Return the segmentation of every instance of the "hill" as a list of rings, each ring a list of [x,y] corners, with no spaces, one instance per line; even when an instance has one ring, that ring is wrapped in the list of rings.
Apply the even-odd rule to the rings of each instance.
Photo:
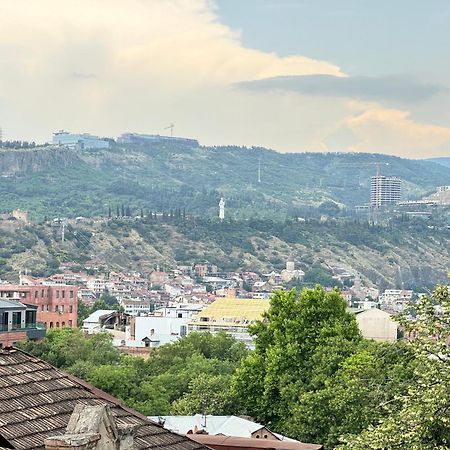
[[[72,150],[48,146],[29,149],[0,149],[0,213],[17,208],[29,211],[33,218],[92,216],[107,215],[123,205],[130,208],[132,215],[139,214],[140,210],[165,211],[180,208],[191,214],[213,216],[217,214],[218,200],[224,195],[227,203],[227,213],[236,218],[249,218],[257,215],[274,218],[280,215],[308,216],[308,212],[327,201],[334,201],[342,208],[366,203],[369,199],[370,176],[376,172],[374,163],[379,162],[382,174],[397,176],[402,179],[406,199],[419,198],[434,191],[437,185],[450,184],[450,173],[447,168],[434,162],[403,159],[387,155],[347,153],[306,153],[284,154],[261,148],[219,147],[189,147],[172,144],[123,145],[115,144],[108,150]],[[261,182],[258,182],[258,163],[261,169]]]
[[[427,160],[444,166],[450,168],[450,157],[441,157],[437,158],[431,158]]]
[[[72,222],[66,227],[65,242],[60,242],[60,228],[47,223],[25,227],[10,223],[0,229],[0,277],[13,280],[19,272],[27,270],[38,276],[54,273],[62,261],[74,261],[82,265],[93,258],[97,265],[113,270],[150,272],[158,265],[172,269],[178,264],[192,264],[208,260],[226,271],[247,270],[266,272],[283,268],[288,257],[292,254],[304,272],[330,278],[329,267],[338,266],[361,273],[367,281],[381,287],[423,287],[446,281],[450,260],[450,230],[429,228],[426,222],[399,219],[386,227],[374,226],[352,220],[338,220],[297,222],[292,220],[278,221],[257,219],[241,221],[227,220],[223,222],[192,217],[172,217],[157,218],[153,216],[140,219],[118,219],[88,220],[81,223]]]

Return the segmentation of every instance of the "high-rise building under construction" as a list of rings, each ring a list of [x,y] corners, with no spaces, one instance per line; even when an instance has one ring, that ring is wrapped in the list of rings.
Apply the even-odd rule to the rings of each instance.
[[[377,208],[385,206],[392,205],[398,203],[401,199],[401,179],[394,177],[388,177],[380,175],[371,177],[371,197],[370,206],[373,208]]]

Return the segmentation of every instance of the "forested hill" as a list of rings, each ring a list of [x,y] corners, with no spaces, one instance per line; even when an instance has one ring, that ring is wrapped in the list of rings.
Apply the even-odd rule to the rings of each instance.
[[[450,171],[442,165],[428,161],[409,160],[378,154],[334,153],[307,153],[285,154],[261,148],[221,147],[202,147],[188,148],[184,146],[164,145],[123,146],[115,144],[111,149],[78,151],[51,147],[39,147],[31,149],[0,149],[0,208],[2,213],[17,208],[30,211],[33,218],[107,215],[110,208],[114,213],[122,204],[138,215],[140,210],[167,211],[178,208],[185,209],[189,214],[216,215],[218,199],[225,196],[228,213],[236,217],[252,217],[256,214],[270,216],[289,213],[301,215],[305,208],[315,207],[328,200],[336,201],[342,207],[368,203],[370,176],[376,172],[375,163],[379,162],[382,174],[396,176],[404,180],[405,198],[417,198],[430,193],[439,185],[450,184]],[[258,182],[258,164],[260,168],[260,182]]]

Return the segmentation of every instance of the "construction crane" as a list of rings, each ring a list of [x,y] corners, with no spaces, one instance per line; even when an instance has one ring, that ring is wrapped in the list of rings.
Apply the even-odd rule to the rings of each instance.
[[[174,124],[173,123],[168,126],[163,129],[165,130],[170,129],[170,136],[173,137]]]

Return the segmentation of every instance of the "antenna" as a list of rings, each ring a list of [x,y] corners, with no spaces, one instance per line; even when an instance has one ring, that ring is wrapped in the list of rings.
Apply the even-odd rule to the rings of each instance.
[[[173,136],[174,125],[172,122],[170,125],[164,128],[164,130],[169,129],[170,129],[170,134],[172,138]]]
[[[258,162],[258,183],[261,183],[261,161],[259,157]]]

